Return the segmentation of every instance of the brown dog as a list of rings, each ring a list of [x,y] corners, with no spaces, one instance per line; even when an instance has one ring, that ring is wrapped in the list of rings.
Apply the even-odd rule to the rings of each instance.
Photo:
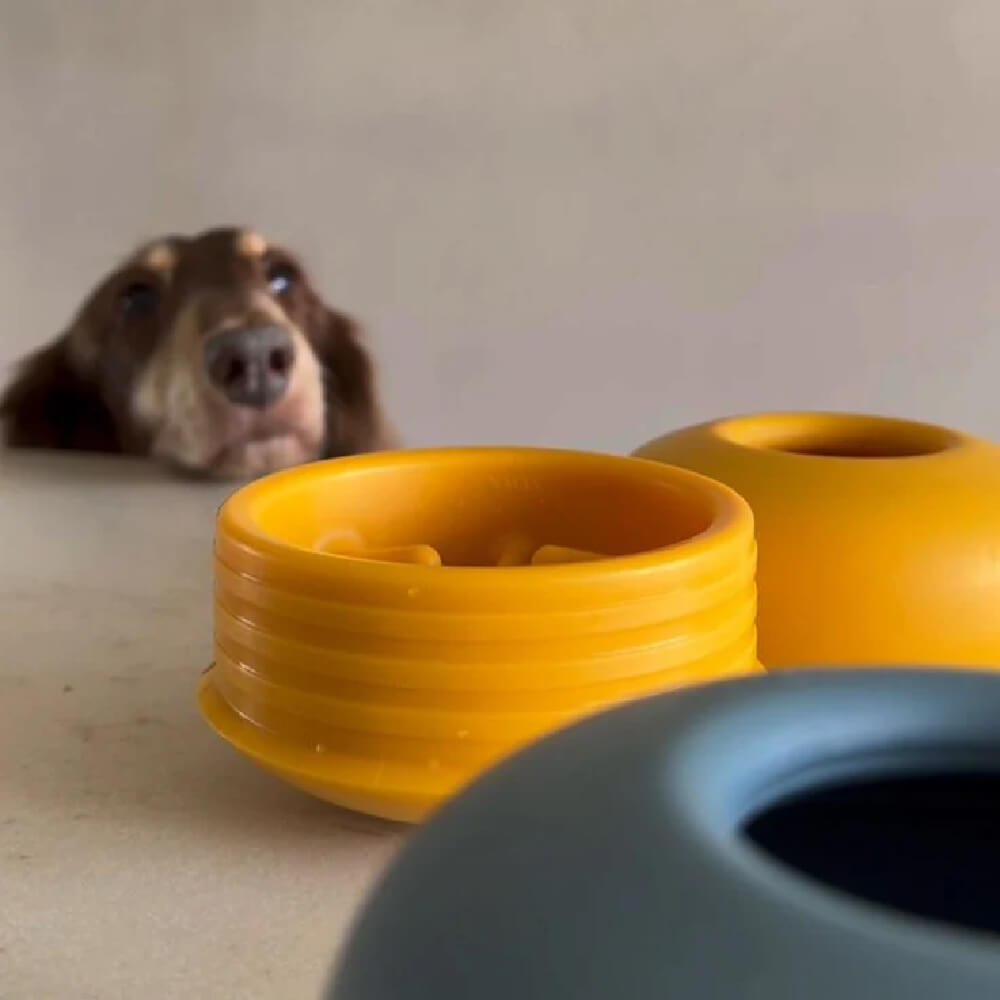
[[[373,365],[353,320],[322,302],[297,259],[251,230],[215,229],[193,237],[168,236],[145,245],[98,285],[63,335],[25,360],[0,402],[9,447],[118,452],[154,456],[183,471],[219,477],[246,478],[317,458],[376,450],[387,445],[376,389]]]

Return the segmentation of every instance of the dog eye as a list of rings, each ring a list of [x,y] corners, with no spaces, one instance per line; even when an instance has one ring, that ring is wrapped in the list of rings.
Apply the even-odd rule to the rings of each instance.
[[[276,262],[268,266],[266,273],[266,278],[269,290],[272,295],[280,296],[288,292],[296,281],[297,275],[293,267],[286,263]]]
[[[150,316],[156,310],[159,299],[159,293],[157,288],[150,282],[136,281],[129,284],[122,292],[119,300],[120,308],[125,317],[131,319],[146,317]]]

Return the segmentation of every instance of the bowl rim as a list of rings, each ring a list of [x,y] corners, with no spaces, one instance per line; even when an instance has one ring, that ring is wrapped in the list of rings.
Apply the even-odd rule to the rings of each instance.
[[[374,583],[411,582],[413,586],[444,580],[483,583],[551,584],[558,581],[606,583],[611,576],[624,583],[680,562],[693,563],[740,539],[753,540],[753,516],[749,504],[729,486],[696,472],[641,457],[554,448],[503,446],[455,446],[385,451],[323,460],[282,470],[241,487],[222,504],[217,517],[217,539],[221,536],[260,559],[307,573],[320,571],[325,575],[348,575]],[[285,541],[260,527],[254,513],[255,506],[274,492],[318,483],[341,473],[365,471],[401,462],[448,462],[499,460],[525,457],[567,464],[614,465],[635,475],[638,470],[651,481],[683,487],[709,503],[710,521],[704,529],[684,539],[641,552],[589,561],[534,566],[436,566],[385,562],[313,549]]]

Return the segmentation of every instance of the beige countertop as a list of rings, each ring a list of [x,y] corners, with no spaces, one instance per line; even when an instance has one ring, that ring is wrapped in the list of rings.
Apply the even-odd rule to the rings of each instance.
[[[7,454],[0,458],[0,744],[0,998],[6,1000],[113,1000],[140,996],[208,1000],[317,998],[355,909],[402,838],[402,830],[319,803],[259,772],[220,741],[201,720],[194,705],[197,680],[211,655],[211,541],[215,508],[226,491],[218,486],[177,481],[150,465],[119,460]]]

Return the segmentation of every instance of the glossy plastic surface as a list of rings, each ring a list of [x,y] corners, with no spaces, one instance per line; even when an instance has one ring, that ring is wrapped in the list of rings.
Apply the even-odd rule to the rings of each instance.
[[[199,693],[203,714],[222,736],[260,765],[317,796],[384,817],[415,821],[495,761],[538,736],[588,713],[652,692],[758,670],[755,647],[755,548],[750,510],[731,490],[692,473],[630,458],[544,450],[483,448],[377,454],[301,467],[261,480],[237,492],[219,512],[216,544],[216,656]]]
[[[729,484],[748,500],[754,512],[759,548],[759,645],[761,661],[769,668],[807,664],[918,663],[995,667],[1000,660],[1000,447],[941,427],[892,419],[845,414],[768,414],[717,421],[669,434],[640,448],[636,455],[686,467]]]
[[[984,1000],[1000,996],[999,938],[947,917],[965,911],[996,927],[998,918],[995,806],[963,796],[963,775],[974,770],[994,784],[1000,774],[1000,676],[983,672],[861,669],[783,672],[675,692],[600,714],[534,745],[479,780],[413,836],[368,900],[340,957],[329,1000],[951,1000]],[[883,800],[874,803],[867,830],[837,811],[819,837],[843,874],[855,866],[877,885],[892,884],[913,901],[907,881],[924,883],[915,895],[942,903],[945,913],[919,916],[912,909],[851,892],[778,860],[746,834],[749,821],[780,802],[832,787],[888,779],[953,784],[947,808],[915,809]],[[795,838],[795,852],[809,854],[809,828]]]

